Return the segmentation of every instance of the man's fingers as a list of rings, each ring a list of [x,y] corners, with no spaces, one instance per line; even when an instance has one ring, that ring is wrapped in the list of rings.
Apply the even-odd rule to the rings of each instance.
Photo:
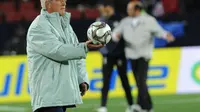
[[[91,41],[93,40],[90,40],[86,41],[86,43],[87,45],[93,42]]]
[[[82,96],[84,96],[86,92],[82,92],[81,95]]]
[[[81,96],[84,96],[87,90],[87,86],[88,85],[84,84],[82,86],[81,92]]]
[[[105,46],[102,44],[88,44],[88,47],[91,48],[101,48]]]
[[[85,91],[87,91],[87,85],[85,83],[84,90]]]
[[[168,42],[172,42],[175,41],[175,37],[170,33],[167,33],[167,37],[166,37]]]
[[[81,96],[85,95],[86,91],[85,89],[81,91]]]
[[[168,42],[172,42],[175,41],[175,38],[172,37],[168,39]]]
[[[93,44],[92,40],[87,40],[89,41],[86,41],[87,46],[93,48],[100,48],[104,46],[103,44]]]

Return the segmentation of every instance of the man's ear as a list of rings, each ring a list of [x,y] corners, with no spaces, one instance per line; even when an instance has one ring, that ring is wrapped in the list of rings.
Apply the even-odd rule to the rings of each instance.
[[[46,0],[45,3],[45,5],[46,9],[52,8],[51,7],[51,5],[49,0]]]

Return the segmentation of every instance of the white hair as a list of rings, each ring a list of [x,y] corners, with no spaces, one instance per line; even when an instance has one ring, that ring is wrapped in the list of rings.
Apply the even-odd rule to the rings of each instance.
[[[46,9],[46,2],[51,0],[40,0],[41,4],[41,7],[44,9]]]
[[[41,7],[44,9],[46,9],[46,1],[48,0],[40,0],[41,4]]]

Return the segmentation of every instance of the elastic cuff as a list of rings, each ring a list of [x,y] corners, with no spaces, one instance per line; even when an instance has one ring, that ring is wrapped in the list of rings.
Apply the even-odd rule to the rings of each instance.
[[[88,48],[85,42],[84,44],[84,48],[86,53],[88,53]]]
[[[83,48],[84,48],[85,53],[88,53],[88,48],[86,44],[87,43],[80,43],[82,47]]]

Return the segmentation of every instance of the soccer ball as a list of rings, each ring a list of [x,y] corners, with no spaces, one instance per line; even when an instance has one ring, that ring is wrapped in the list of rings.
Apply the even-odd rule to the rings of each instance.
[[[87,35],[90,41],[91,39],[93,43],[94,44],[104,44],[104,45],[108,43],[111,39],[111,29],[109,25],[103,22],[95,22],[91,24],[87,31]]]

